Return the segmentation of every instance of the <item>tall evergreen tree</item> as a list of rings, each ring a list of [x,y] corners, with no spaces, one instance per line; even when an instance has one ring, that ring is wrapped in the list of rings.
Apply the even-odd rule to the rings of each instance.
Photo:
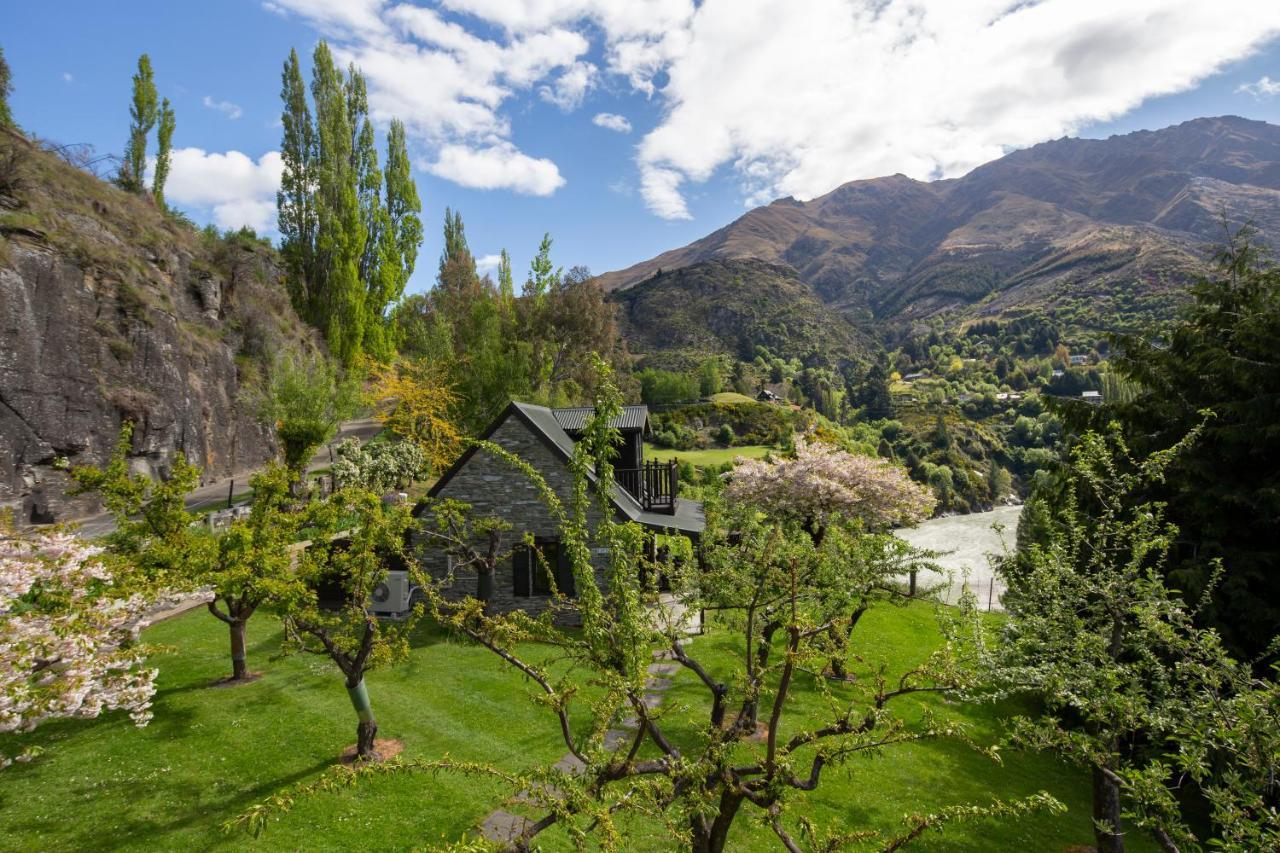
[[[151,63],[148,54],[142,54],[138,61],[137,72],[133,77],[133,93],[130,111],[131,120],[130,135],[126,148],[125,159],[120,181],[125,188],[138,192],[143,191],[146,160],[147,137],[157,120],[157,96]]]
[[[349,89],[326,43],[322,41],[316,48],[313,59],[312,97],[315,108],[318,156],[316,174],[317,233],[316,248],[318,271],[314,285],[318,285],[323,324],[331,350],[344,365],[353,365],[359,360],[363,333],[365,295],[359,268],[366,240],[361,214],[357,170],[354,166],[353,138],[348,97]]]
[[[283,130],[282,149],[283,171],[280,189],[277,194],[278,228],[281,235],[281,251],[288,274],[287,280],[294,306],[304,318],[313,323],[318,323],[320,318],[316,280],[315,242],[318,226],[315,194],[317,157],[315,130],[296,51],[292,49],[282,72]]]
[[[158,139],[158,149],[152,189],[153,196],[158,207],[162,210],[166,209],[164,194],[164,188],[171,166],[171,159],[172,137],[176,127],[175,115],[167,97],[162,103],[159,114]]]

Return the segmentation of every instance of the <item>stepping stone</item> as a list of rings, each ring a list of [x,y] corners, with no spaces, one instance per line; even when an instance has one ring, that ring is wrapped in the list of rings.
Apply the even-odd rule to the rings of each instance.
[[[487,817],[481,827],[481,834],[487,840],[495,842],[510,842],[520,837],[530,822],[528,819],[500,809],[495,811]]]
[[[532,803],[545,802],[547,798],[558,800],[564,799],[564,795],[563,791],[553,786],[547,786],[540,797],[535,795],[533,791],[522,791],[515,796],[514,801],[522,803]]]
[[[672,660],[674,657],[674,653],[669,649],[660,649],[654,651],[652,656],[656,660]]]
[[[560,759],[552,768],[570,775],[579,775],[587,765],[571,752]]]
[[[603,740],[603,744],[606,749],[611,751],[617,749],[625,744],[629,744],[633,737],[633,733],[620,729],[611,729],[605,732]]]
[[[647,690],[653,692],[665,691],[673,685],[674,681],[664,678],[651,678],[647,684]]]
[[[655,676],[671,676],[676,674],[681,669],[681,665],[676,663],[654,663],[647,668],[648,673]]]
[[[621,721],[620,725],[626,729],[633,730],[639,725],[639,719],[635,716],[628,716]]]
[[[650,710],[654,710],[661,706],[664,697],[659,693],[647,693],[642,696],[642,704]]]

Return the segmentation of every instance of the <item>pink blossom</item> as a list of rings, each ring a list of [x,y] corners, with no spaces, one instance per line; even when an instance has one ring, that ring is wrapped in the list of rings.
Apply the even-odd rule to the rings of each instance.
[[[910,480],[902,468],[884,459],[852,454],[827,444],[810,444],[798,438],[795,457],[770,461],[739,458],[733,470],[725,475],[728,482],[725,495],[728,502],[749,504],[768,514],[792,517],[808,523],[823,524],[835,516],[861,521],[873,528],[914,523],[928,516],[936,502],[931,490]]]

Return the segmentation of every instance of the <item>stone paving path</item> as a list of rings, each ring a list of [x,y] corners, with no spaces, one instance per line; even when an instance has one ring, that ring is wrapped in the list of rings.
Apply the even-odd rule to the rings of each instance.
[[[647,668],[648,678],[642,702],[647,709],[656,710],[662,703],[664,694],[674,683],[674,678],[682,666],[669,660],[670,652],[658,649],[654,654],[654,662]],[[488,815],[481,825],[480,832],[486,840],[497,843],[510,843],[519,838],[532,820],[499,807]],[[692,643],[695,634],[701,633],[701,614],[689,610],[672,594],[663,594],[654,610],[656,621],[671,621],[678,625],[685,636],[684,644]],[[631,742],[639,722],[634,715],[621,720],[618,727],[606,730],[603,741],[605,748],[611,751]],[[567,753],[552,767],[562,772],[574,775],[580,774],[586,765],[571,753]],[[520,802],[532,799],[527,793],[520,793],[515,799]]]

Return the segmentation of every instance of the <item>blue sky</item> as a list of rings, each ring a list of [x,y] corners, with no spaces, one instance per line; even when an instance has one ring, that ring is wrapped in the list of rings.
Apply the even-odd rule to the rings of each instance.
[[[1245,0],[1015,3],[1011,0],[885,5],[852,0],[446,0],[416,5],[400,0],[221,0],[217,3],[157,2],[11,4],[0,38],[13,73],[15,118],[30,132],[56,141],[90,143],[103,152],[119,152],[127,135],[130,76],[140,52],[151,54],[160,94],[176,108],[178,160],[168,195],[197,221],[270,223],[274,152],[279,148],[279,74],[291,46],[306,58],[321,36],[368,73],[375,116],[407,121],[428,234],[411,289],[429,288],[440,248],[439,225],[445,205],[461,210],[477,258],[508,248],[523,271],[545,230],[555,237],[555,261],[601,272],[625,266],[710,233],[754,204],[787,194],[807,199],[846,181],[900,171],[918,178],[957,175],[1005,151],[1066,134],[1101,136],[1164,126],[1203,115],[1235,114],[1280,123],[1280,13],[1280,3]],[[625,117],[629,133],[600,126],[600,114]]]

